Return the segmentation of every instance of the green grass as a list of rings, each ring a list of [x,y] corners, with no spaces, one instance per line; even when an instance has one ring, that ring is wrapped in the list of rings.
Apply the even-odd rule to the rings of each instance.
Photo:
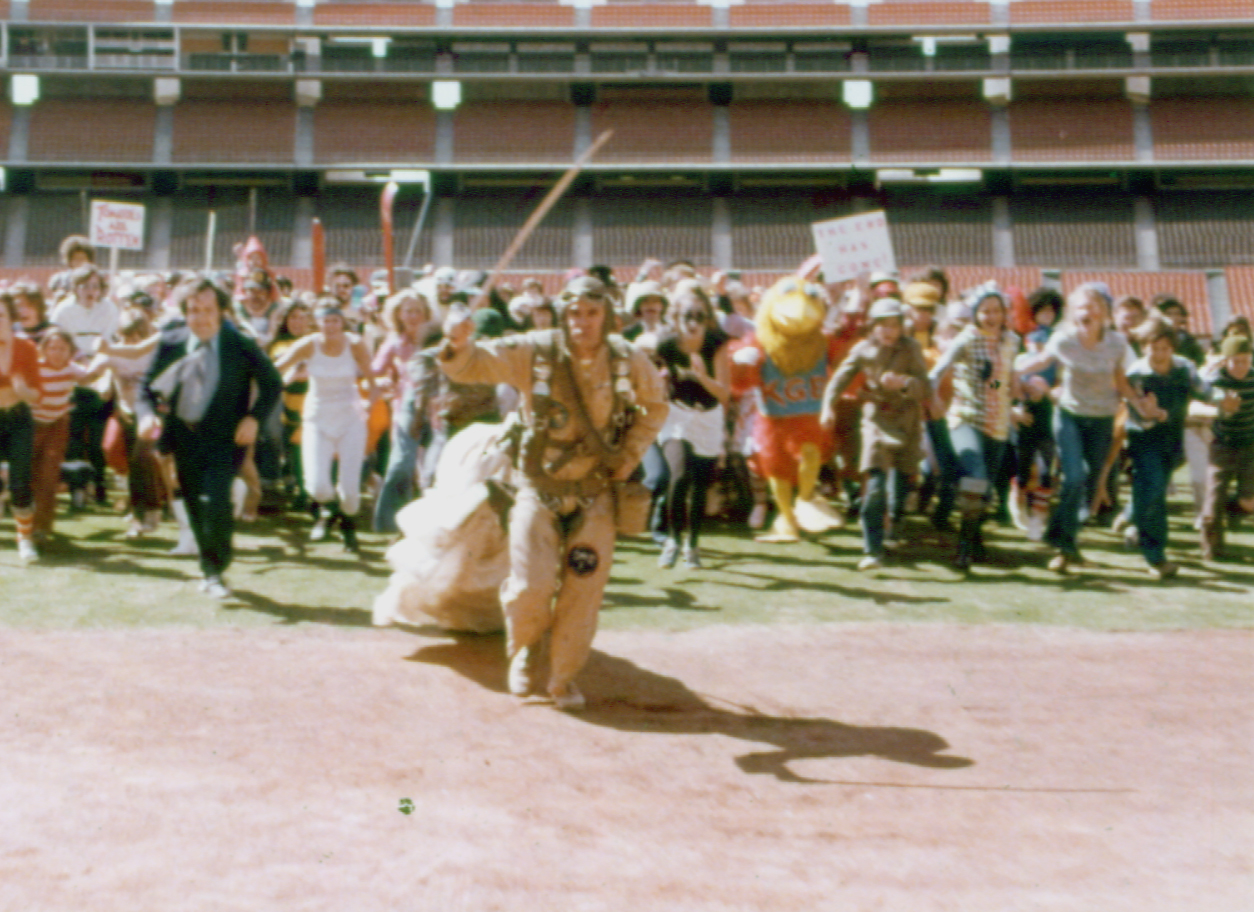
[[[1086,527],[1080,544],[1092,566],[1061,578],[1044,568],[1049,553],[1014,530],[988,526],[993,562],[963,576],[949,566],[953,543],[938,543],[918,517],[910,520],[899,556],[880,572],[858,574],[859,539],[855,525],[793,546],[758,544],[744,528],[714,524],[703,540],[703,570],[658,570],[656,546],[644,539],[620,541],[601,626],[616,629],[689,629],[712,624],[857,623],[1033,624],[1112,630],[1248,627],[1254,623],[1254,521],[1230,538],[1228,562],[1202,565],[1185,503],[1173,503],[1171,558],[1183,564],[1179,578],[1161,583],[1148,579],[1141,558],[1107,530]],[[364,534],[365,561],[343,553],[337,542],[307,543],[308,516],[268,517],[236,532],[236,560],[228,576],[240,598],[222,605],[197,592],[195,560],[168,556],[174,527],[166,523],[158,535],[136,542],[125,540],[123,518],[101,509],[58,519],[58,537],[37,564],[24,568],[17,560],[11,519],[0,520],[0,628],[136,628],[170,626],[368,625],[371,600],[386,585],[385,538]]]

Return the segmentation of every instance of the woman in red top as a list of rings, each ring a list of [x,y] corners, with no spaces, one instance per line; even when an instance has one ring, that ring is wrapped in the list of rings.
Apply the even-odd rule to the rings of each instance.
[[[41,387],[37,349],[31,341],[16,336],[17,313],[12,297],[0,298],[0,459],[8,460],[10,494],[17,530],[19,557],[26,562],[38,557],[33,540],[33,516],[32,471],[34,424],[31,407],[39,398]]]

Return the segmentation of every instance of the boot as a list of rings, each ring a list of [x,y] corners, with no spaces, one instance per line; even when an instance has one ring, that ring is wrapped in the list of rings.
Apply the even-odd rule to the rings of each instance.
[[[337,509],[336,516],[342,536],[344,550],[360,556],[360,548],[356,532],[355,520]]]
[[[171,509],[179,529],[179,536],[176,544],[169,553],[173,555],[197,555],[199,551],[194,535],[184,499],[178,498],[171,501]]]
[[[975,554],[978,531],[978,519],[971,517],[964,517],[960,527],[958,549],[953,562],[955,568],[962,571],[968,570],[973,562]]]

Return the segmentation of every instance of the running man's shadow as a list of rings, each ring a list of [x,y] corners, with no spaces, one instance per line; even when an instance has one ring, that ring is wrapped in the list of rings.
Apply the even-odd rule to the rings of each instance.
[[[774,746],[776,750],[756,751],[735,757],[735,763],[744,773],[773,775],[782,782],[821,783],[825,780],[801,777],[788,766],[796,760],[867,756],[933,769],[958,769],[973,766],[974,760],[942,753],[950,748],[943,738],[932,732],[910,728],[853,726],[825,718],[804,718],[768,715],[750,707],[720,708],[690,689],[679,680],[641,668],[629,660],[594,650],[578,681],[588,700],[588,708],[574,718],[622,731],[656,734],[715,734]],[[408,660],[448,667],[489,690],[503,694],[507,670],[501,636],[457,636],[455,642],[424,646]]]

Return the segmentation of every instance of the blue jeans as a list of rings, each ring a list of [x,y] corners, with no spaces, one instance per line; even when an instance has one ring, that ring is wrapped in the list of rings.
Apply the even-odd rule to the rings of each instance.
[[[1167,488],[1179,450],[1179,442],[1152,432],[1128,433],[1128,449],[1133,468],[1131,509],[1133,521],[1138,531],[1140,549],[1148,564],[1157,565],[1165,562],[1168,533],[1167,504]]]
[[[1045,539],[1050,545],[1066,553],[1076,553],[1081,508],[1094,492],[1099,474],[1112,442],[1114,417],[1081,417],[1059,407],[1054,413],[1054,432],[1058,447],[1061,470],[1061,487],[1058,505],[1051,518]]]
[[[953,508],[960,468],[946,419],[942,418],[926,421],[925,426],[938,467],[938,477],[937,500],[932,516],[933,523],[946,523]]]
[[[906,493],[906,477],[895,469],[889,470],[873,469],[866,473],[861,499],[860,518],[863,533],[864,553],[879,558],[884,557],[885,521],[890,511],[896,521],[899,517]]]
[[[419,442],[409,434],[407,429],[394,422],[392,426],[390,454],[385,476],[376,504],[373,520],[373,528],[375,532],[392,533],[397,531],[395,518],[400,509],[412,500],[415,494]]]
[[[991,484],[997,480],[1006,451],[1007,441],[998,440],[969,425],[961,424],[949,431],[961,477],[978,479],[987,481]]]

